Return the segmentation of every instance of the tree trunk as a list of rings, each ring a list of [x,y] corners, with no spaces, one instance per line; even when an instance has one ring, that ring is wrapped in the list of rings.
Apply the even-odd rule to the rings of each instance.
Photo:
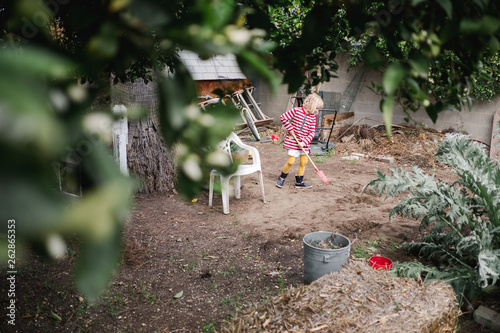
[[[165,192],[174,189],[175,173],[174,157],[171,150],[166,148],[157,121],[158,99],[156,93],[156,85],[152,82],[145,84],[142,78],[133,83],[117,84],[112,86],[111,101],[111,106],[119,104],[123,104],[127,109],[136,106],[147,108],[149,113],[148,117],[142,119],[132,120],[129,119],[129,130],[127,154],[128,166],[130,174],[137,176],[140,180],[139,193]]]

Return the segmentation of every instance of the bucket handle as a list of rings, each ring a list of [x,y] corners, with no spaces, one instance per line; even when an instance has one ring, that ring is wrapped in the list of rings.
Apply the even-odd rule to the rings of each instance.
[[[351,242],[351,245],[355,243],[358,239],[358,237],[357,232],[346,232],[342,234],[353,234],[355,235],[355,239]]]
[[[351,245],[355,243],[358,239],[357,234],[358,233],[354,232],[355,236],[355,238],[351,243]]]

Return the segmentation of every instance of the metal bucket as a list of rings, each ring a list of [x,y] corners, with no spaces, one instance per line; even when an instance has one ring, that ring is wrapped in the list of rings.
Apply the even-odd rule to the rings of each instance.
[[[330,232],[325,232],[321,231],[307,234],[303,237],[304,259],[304,283],[308,284],[326,274],[340,270],[344,264],[346,264],[350,255],[351,241],[343,235]],[[332,243],[340,245],[342,246],[338,249],[323,249],[310,245],[311,243],[315,243],[327,240],[330,236],[334,237]]]

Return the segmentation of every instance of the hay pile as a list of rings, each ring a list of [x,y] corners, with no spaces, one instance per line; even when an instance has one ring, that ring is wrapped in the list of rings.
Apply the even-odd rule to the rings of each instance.
[[[226,332],[361,332],[365,333],[376,332],[454,332],[459,314],[454,291],[450,286],[442,282],[423,285],[414,280],[394,277],[383,271],[374,271],[366,262],[352,260],[339,271],[324,276],[309,285],[288,289],[268,303],[257,306],[235,316],[221,331]]]

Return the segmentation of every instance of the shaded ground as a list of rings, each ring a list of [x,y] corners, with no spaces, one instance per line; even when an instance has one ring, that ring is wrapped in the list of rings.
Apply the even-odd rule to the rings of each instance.
[[[263,204],[256,176],[252,175],[243,179],[242,200],[230,199],[230,215],[223,215],[220,195],[215,195],[213,208],[208,206],[208,195],[206,191],[193,202],[185,203],[174,193],[136,196],[136,203],[125,234],[123,259],[109,288],[96,306],[90,307],[72,285],[71,269],[75,256],[76,243],[69,249],[67,258],[58,263],[48,263],[29,253],[24,260],[25,266],[17,278],[19,312],[15,328],[20,332],[211,332],[235,311],[252,303],[265,302],[288,286],[303,284],[303,259],[302,238],[308,233],[316,231],[331,231],[343,234],[353,242],[351,252],[353,256],[364,258],[377,254],[386,256],[395,261],[410,260],[400,248],[402,242],[416,240],[420,236],[417,222],[396,217],[389,223],[388,214],[397,201],[393,198],[386,200],[361,189],[375,177],[375,169],[385,171],[393,167],[409,167],[414,163],[443,179],[450,179],[451,173],[433,160],[434,147],[428,142],[439,137],[441,133],[425,132],[406,127],[389,142],[379,130],[360,137],[359,133],[337,141],[335,153],[330,157],[315,157],[315,163],[331,182],[325,185],[310,164],[306,172],[306,182],[315,186],[309,190],[296,190],[293,186],[293,174],[287,179],[282,190],[274,186],[287,157],[278,142],[254,143],[261,153],[267,204]],[[462,332],[479,332],[483,329],[470,321],[470,315],[461,319]],[[353,152],[365,153],[369,157],[359,160],[345,160]],[[374,158],[381,156],[395,156],[394,164],[383,163]],[[0,332],[14,331],[4,325]],[[266,134],[279,133],[279,129],[271,129]],[[7,294],[3,283],[2,294]]]

